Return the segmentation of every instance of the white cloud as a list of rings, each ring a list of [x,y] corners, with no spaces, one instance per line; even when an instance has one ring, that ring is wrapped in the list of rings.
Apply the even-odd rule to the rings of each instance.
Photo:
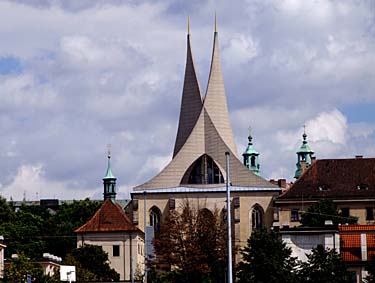
[[[230,66],[234,67],[238,67],[242,64],[244,64],[250,61],[259,54],[258,47],[256,42],[249,36],[242,34],[237,33],[232,36],[229,40],[228,44],[223,50],[223,58],[224,62]]]
[[[68,186],[62,182],[48,181],[45,177],[45,173],[41,164],[29,165],[31,164],[26,164],[19,167],[16,175],[11,183],[7,185],[3,185],[1,195],[8,199],[21,200],[25,198],[28,200],[38,200],[41,198],[49,198],[54,197],[62,199],[80,199],[88,196],[81,191],[70,191]],[[53,188],[54,195],[51,195],[50,191]]]

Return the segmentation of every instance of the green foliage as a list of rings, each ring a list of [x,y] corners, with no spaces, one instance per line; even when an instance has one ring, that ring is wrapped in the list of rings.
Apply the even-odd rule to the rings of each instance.
[[[156,271],[149,276],[150,282],[187,282],[225,282],[226,256],[226,236],[225,223],[220,220],[218,210],[213,213],[206,209],[199,209],[192,208],[187,201],[181,209],[182,213],[174,211],[167,220],[162,223],[160,227],[160,232],[156,236],[154,242],[156,257],[152,263],[152,268]],[[170,270],[173,266],[173,271]]]
[[[108,259],[108,254],[102,250],[101,246],[88,245],[84,245],[83,247],[75,249],[68,255],[64,261],[64,264],[71,265],[75,265],[77,272],[77,281],[118,281],[120,277],[118,273],[113,269],[109,266]]]
[[[37,263],[31,261],[22,254],[16,259],[12,259],[9,264],[4,271],[4,275],[3,282],[6,283],[22,282],[26,282],[27,275],[31,275],[32,282],[43,283],[55,283],[59,282],[58,273],[57,271],[55,275],[51,277],[43,274],[43,270],[41,265]]]
[[[101,202],[86,199],[81,201],[75,201],[69,204],[62,204],[57,211],[52,213],[44,207],[40,206],[28,206],[24,205],[20,207],[19,211],[14,212],[12,207],[2,198],[0,198],[0,235],[4,236],[7,245],[6,256],[8,259],[13,253],[23,254],[32,260],[40,260],[43,253],[47,252],[61,257],[65,257],[65,255],[76,247],[76,238],[74,230],[87,222],[94,214],[100,206]]]
[[[325,225],[325,220],[332,220],[334,225],[341,224],[350,223],[348,224],[353,224],[357,223],[357,217],[344,217],[340,214],[335,205],[331,200],[324,199],[320,201],[311,205],[306,212],[301,215],[301,221],[300,221],[303,226],[314,227],[321,227]]]
[[[267,282],[282,283],[297,282],[296,274],[292,271],[296,266],[296,259],[291,257],[291,249],[286,247],[286,245],[278,236],[274,231],[268,232],[264,229],[253,231],[247,242],[247,246],[241,250],[242,260],[238,265],[237,270],[238,283]]]
[[[58,211],[53,217],[52,222],[52,226],[50,230],[49,235],[53,235],[56,237],[50,239],[47,244],[47,250],[51,253],[59,256],[64,258],[66,255],[68,253],[76,247],[76,237],[73,231],[78,228],[87,222],[95,213],[100,207],[102,203],[101,201],[92,201],[87,198],[85,200],[77,201],[73,201],[73,203],[64,203],[60,205]]]
[[[13,208],[7,203],[6,199],[0,196],[0,223],[6,223],[10,222],[14,219],[15,215]]]
[[[303,282],[309,283],[310,282],[342,283],[348,282],[352,282],[351,275],[347,270],[345,263],[341,259],[340,255],[334,250],[324,249],[323,245],[319,245],[313,249],[311,254],[307,255],[308,261],[300,264],[299,269],[299,276]]]

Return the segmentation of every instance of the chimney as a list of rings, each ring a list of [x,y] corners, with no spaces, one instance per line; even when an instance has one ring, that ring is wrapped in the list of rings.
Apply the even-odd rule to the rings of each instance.
[[[301,174],[303,174],[307,169],[306,162],[307,161],[303,160],[300,162],[301,166]]]
[[[314,156],[312,156],[311,159],[311,163],[314,163],[316,161],[316,157]]]
[[[356,155],[355,158],[358,159],[362,159],[363,157],[363,155]]]
[[[286,186],[286,179],[279,179],[278,181],[278,185],[280,188],[284,188],[285,190]]]

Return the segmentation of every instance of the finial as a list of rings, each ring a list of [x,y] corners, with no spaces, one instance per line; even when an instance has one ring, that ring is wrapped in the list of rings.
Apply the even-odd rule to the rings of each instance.
[[[188,16],[188,35],[190,35],[190,16]]]
[[[217,33],[217,19],[216,10],[215,13],[215,33]]]
[[[107,144],[107,157],[110,158],[111,158],[111,151],[110,153],[111,144]]]
[[[307,134],[306,133],[306,125],[303,125],[304,130],[303,135],[303,142],[306,143]]]
[[[251,136],[252,128],[250,125],[248,128],[248,134],[249,132],[248,136],[249,144],[251,144],[252,140],[252,134]]]

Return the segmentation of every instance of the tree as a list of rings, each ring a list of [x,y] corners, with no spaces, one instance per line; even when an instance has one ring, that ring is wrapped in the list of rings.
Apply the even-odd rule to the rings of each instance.
[[[156,233],[154,241],[154,245],[156,256],[151,263],[153,270],[156,270],[154,282],[225,282],[226,256],[226,237],[225,224],[219,216],[218,210],[212,212],[206,208],[193,208],[187,200],[182,206],[180,210],[171,212],[169,217],[160,226],[160,232]],[[173,271],[170,270],[173,266]]]
[[[52,277],[43,274],[43,270],[41,265],[37,263],[30,261],[27,257],[21,254],[16,258],[11,260],[9,264],[5,269],[3,281],[4,283],[25,282],[28,275],[31,277],[32,282],[45,283],[55,283],[60,282],[59,278],[57,273]]]
[[[325,225],[325,220],[331,220],[334,225],[341,224],[350,223],[348,224],[353,224],[357,222],[357,217],[343,217],[341,213],[340,214],[332,200],[324,199],[318,202],[311,205],[306,212],[301,215],[301,221],[300,221],[303,226],[316,227],[321,227]]]
[[[333,249],[324,249],[323,245],[319,245],[313,249],[311,254],[307,255],[308,261],[300,264],[298,273],[301,281],[308,283],[313,282],[340,283],[352,282],[350,272],[348,272],[345,264],[342,260],[339,254]]]
[[[89,245],[84,245],[84,246],[73,250],[70,255],[69,253],[64,261],[64,264],[71,265],[75,265],[77,269],[77,281],[118,281],[120,278],[119,274],[113,269],[110,266],[108,260],[108,254],[104,252],[101,246]]]
[[[87,198],[85,200],[75,201],[71,203],[64,203],[60,205],[56,213],[53,217],[51,227],[48,235],[54,237],[50,237],[47,243],[47,251],[64,258],[66,254],[76,248],[76,236],[73,231],[86,223],[95,213],[98,210],[102,203],[101,201],[93,201]]]
[[[9,205],[5,198],[4,198],[0,196],[0,223],[6,223],[10,222],[14,219],[15,215],[13,208]]]
[[[273,231],[268,232],[266,229],[254,230],[247,242],[247,246],[241,250],[242,260],[238,265],[237,279],[239,283],[262,282],[270,282],[279,283],[296,282],[296,275],[293,270],[296,266],[296,259],[291,256],[291,249],[287,247],[285,243],[279,238],[277,233]]]

